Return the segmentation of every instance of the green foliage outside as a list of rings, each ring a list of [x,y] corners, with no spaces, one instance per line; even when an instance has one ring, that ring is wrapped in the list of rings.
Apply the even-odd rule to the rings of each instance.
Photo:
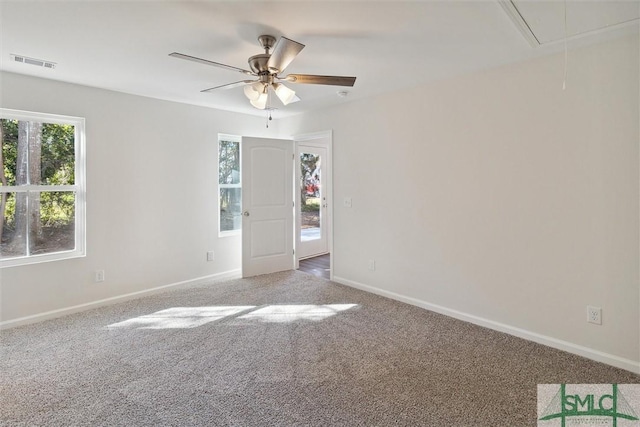
[[[73,185],[75,181],[75,134],[73,125],[43,123],[42,128],[40,164],[40,177],[31,177],[30,183],[40,185]],[[40,224],[44,227],[61,227],[70,225],[73,221],[75,216],[75,194],[71,192],[59,192],[41,192],[39,200],[40,210]],[[17,163],[19,144],[18,120],[0,119],[2,134],[3,174],[8,186],[24,185],[24,183],[16,183]],[[7,195],[5,210],[3,214],[5,231],[11,231],[15,225],[16,199],[14,192]]]
[[[319,156],[309,153],[301,153],[300,156],[301,179],[300,183],[301,195],[301,209],[303,212],[307,212],[319,210],[319,206],[311,206],[307,199],[308,198],[307,191],[307,182],[316,168],[317,163],[319,160]]]
[[[219,143],[219,184],[240,184],[240,179],[239,173],[240,167],[240,157],[239,143],[234,141],[227,141],[221,140]]]
[[[240,153],[240,147],[238,142],[234,141],[219,140],[219,158],[220,220],[220,231],[231,231],[239,228],[238,217],[240,214],[241,200]]]
[[[317,198],[307,198],[306,202],[301,205],[301,211],[304,212],[317,212],[320,210],[319,199]]]

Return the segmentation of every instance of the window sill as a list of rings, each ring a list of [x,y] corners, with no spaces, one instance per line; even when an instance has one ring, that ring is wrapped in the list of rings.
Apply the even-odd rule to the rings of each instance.
[[[86,255],[83,251],[76,250],[72,251],[58,252],[48,254],[19,257],[4,259],[0,259],[0,269],[2,268],[22,266],[37,264],[48,262],[71,259],[76,258],[85,257]]]

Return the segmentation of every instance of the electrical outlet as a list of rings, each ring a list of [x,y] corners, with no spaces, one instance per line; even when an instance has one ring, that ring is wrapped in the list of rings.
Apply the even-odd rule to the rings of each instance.
[[[344,197],[343,202],[343,206],[347,208],[351,208],[352,206],[352,198],[350,197]]]
[[[214,251],[208,251],[207,254],[207,261],[214,261],[215,257],[214,256]]]
[[[375,260],[371,259],[368,262],[368,269],[372,271],[376,270],[375,269]]]
[[[602,323],[602,309],[599,307],[587,306],[587,321],[590,323],[601,325]]]
[[[94,282],[97,283],[104,282],[105,280],[105,271],[103,270],[96,270],[94,274]]]

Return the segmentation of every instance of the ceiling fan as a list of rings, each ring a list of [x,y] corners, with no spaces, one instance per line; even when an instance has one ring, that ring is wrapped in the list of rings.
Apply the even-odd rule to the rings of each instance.
[[[291,74],[281,77],[280,75],[295,58],[305,46],[305,45],[282,36],[278,41],[272,35],[261,35],[258,39],[261,46],[265,49],[265,53],[252,56],[248,59],[250,70],[240,68],[176,52],[169,54],[169,56],[227,69],[233,71],[239,72],[249,76],[257,77],[257,80],[243,80],[202,90],[201,92],[207,92],[219,89],[230,89],[244,86],[244,93],[254,107],[261,109],[266,109],[271,89],[284,105],[300,100],[291,89],[285,86],[282,82],[302,84],[313,84],[343,86],[353,86],[357,77],[309,75],[310,74]]]

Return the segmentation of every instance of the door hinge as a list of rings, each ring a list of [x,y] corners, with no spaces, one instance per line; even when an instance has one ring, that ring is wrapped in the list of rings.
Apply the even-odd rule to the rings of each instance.
[[[295,255],[295,249],[292,251],[293,255]]]

